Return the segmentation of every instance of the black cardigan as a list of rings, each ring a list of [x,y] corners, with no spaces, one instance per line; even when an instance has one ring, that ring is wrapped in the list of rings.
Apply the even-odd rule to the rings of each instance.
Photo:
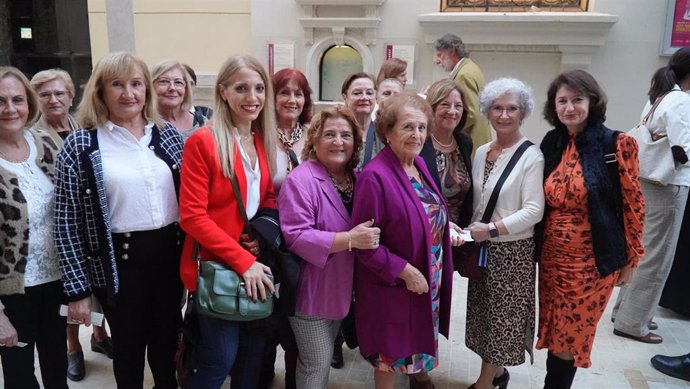
[[[471,154],[473,146],[471,138],[466,134],[459,131],[455,131],[454,136],[459,148],[461,156],[468,170],[470,181],[470,190],[463,202],[460,214],[459,226],[463,228],[467,227],[471,220],[473,209],[472,175],[471,164]],[[436,162],[436,153],[430,135],[424,145],[420,155],[423,158],[432,177],[439,190],[442,190]]]

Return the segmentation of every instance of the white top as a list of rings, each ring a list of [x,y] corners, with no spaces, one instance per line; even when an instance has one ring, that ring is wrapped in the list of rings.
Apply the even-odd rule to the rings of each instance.
[[[504,183],[499,195],[491,220],[493,222],[502,221],[509,233],[508,235],[501,235],[497,238],[491,238],[492,241],[513,241],[531,237],[534,233],[534,227],[542,218],[545,205],[543,185],[544,158],[538,146],[532,145],[524,153],[518,161]],[[522,137],[515,145],[503,151],[496,161],[485,185],[483,185],[486,156],[489,150],[489,144],[482,145],[477,150],[474,158],[472,173],[474,182],[473,187],[474,204],[472,222],[480,221],[495,185],[517,148],[528,138]]]
[[[169,166],[154,153],[153,146],[148,146],[152,138],[153,123],[149,122],[145,127],[144,136],[138,140],[126,129],[109,121],[103,126],[98,128],[97,134],[102,162],[102,167],[112,232],[119,233],[159,229],[179,220],[178,203],[172,173]]]
[[[277,197],[283,182],[287,176],[288,154],[285,150],[282,145],[278,144],[276,146],[276,171],[273,178],[274,189]],[[305,131],[304,135],[298,142],[293,145],[292,149],[296,154],[298,160],[301,164],[301,154],[305,143],[306,131]]]
[[[237,144],[240,151],[243,166],[246,177],[247,191],[247,200],[245,206],[247,218],[250,220],[254,217],[258,210],[260,199],[260,187],[261,173],[258,155],[253,168],[251,165],[251,161],[248,155],[242,147],[240,136],[236,129],[234,129],[235,141]],[[252,136],[254,141],[256,141],[256,137]]]
[[[676,85],[673,91],[664,97],[647,123],[648,129],[653,132],[657,132],[666,133],[671,146],[677,145],[682,147],[690,158],[690,96],[684,92]],[[683,165],[677,164],[676,174],[669,183],[675,185],[690,186],[690,162]],[[648,100],[642,112],[641,117],[642,119],[652,107]]]
[[[27,202],[29,234],[29,243],[26,268],[24,277],[25,281],[25,286],[29,287],[43,284],[61,279],[62,273],[59,267],[58,259],[54,242],[53,228],[54,218],[54,185],[48,177],[35,162],[37,152],[34,137],[29,131],[24,130],[24,136],[29,146],[30,151],[27,160],[16,163],[0,158],[0,166],[16,175],[20,189]]]

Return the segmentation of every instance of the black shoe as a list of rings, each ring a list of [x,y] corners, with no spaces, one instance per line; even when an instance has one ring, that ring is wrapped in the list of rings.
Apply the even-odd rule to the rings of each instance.
[[[70,380],[75,382],[83,380],[85,376],[85,368],[83,352],[79,351],[80,352],[68,353],[67,356],[68,363],[67,372],[67,376]]]
[[[331,367],[338,369],[342,368],[344,365],[343,355],[342,350],[342,345],[335,345],[331,363]]]
[[[504,372],[501,376],[497,377],[494,378],[492,382],[493,387],[499,387],[499,389],[507,389],[508,383],[510,379],[510,375],[507,369],[504,368]]]
[[[655,369],[667,375],[684,380],[690,381],[690,354],[673,357],[672,356],[656,355],[651,359],[651,363]]]
[[[111,337],[107,337],[101,341],[96,341],[95,336],[92,334],[90,342],[91,346],[91,351],[103,354],[107,356],[108,358],[113,359],[113,349]]]

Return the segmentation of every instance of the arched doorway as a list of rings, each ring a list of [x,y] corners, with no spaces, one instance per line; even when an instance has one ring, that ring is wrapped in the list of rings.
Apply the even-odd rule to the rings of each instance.
[[[363,71],[363,62],[362,57],[358,51],[348,45],[334,45],[325,51],[321,59],[319,70],[319,95],[318,100],[323,101],[341,101],[341,89],[342,83],[349,74]]]

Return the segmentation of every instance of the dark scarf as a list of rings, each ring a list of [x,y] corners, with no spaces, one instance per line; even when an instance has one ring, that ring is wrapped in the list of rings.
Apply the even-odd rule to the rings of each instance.
[[[587,194],[588,206],[588,216],[591,227],[591,235],[597,269],[602,277],[607,275],[625,266],[627,262],[626,245],[622,216],[616,213],[616,201],[620,201],[621,194],[614,192],[606,165],[604,161],[605,148],[605,140],[611,131],[601,123],[588,123],[587,127],[575,137],[575,145],[580,157]],[[541,149],[544,155],[545,161],[544,180],[558,166],[569,141],[569,135],[566,128],[557,128],[548,132],[541,143]]]

